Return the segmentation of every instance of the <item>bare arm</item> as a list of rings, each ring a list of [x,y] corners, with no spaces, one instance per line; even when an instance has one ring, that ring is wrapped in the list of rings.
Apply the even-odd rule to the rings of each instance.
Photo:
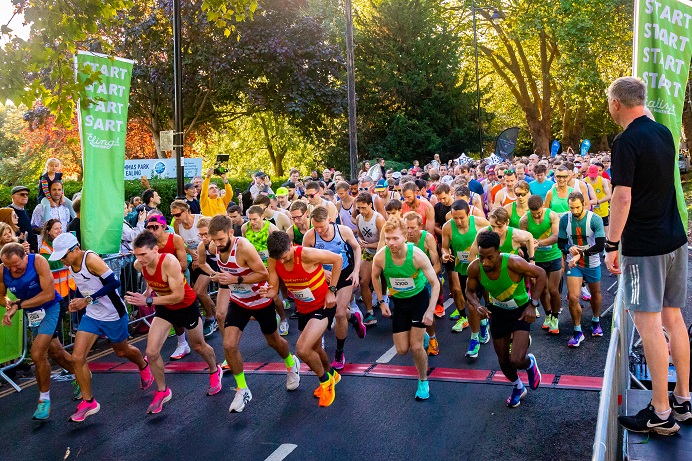
[[[433,207],[430,205],[426,207],[426,212],[425,210],[426,217],[425,230],[429,233],[434,235],[434,227],[435,223],[434,216],[434,211]]]
[[[259,293],[262,296],[268,298],[272,298],[276,297],[279,291],[279,285],[280,281],[278,275],[276,271],[276,260],[269,258],[267,266],[268,276],[268,286],[260,288]]]
[[[349,227],[341,225],[339,228],[342,237],[346,243],[350,245],[353,251],[354,255],[354,265],[353,274],[355,274],[355,278],[358,279],[358,276],[362,259],[362,250],[355,237],[352,231]],[[385,234],[381,232],[381,237]]]
[[[442,261],[446,263],[453,260],[453,256],[451,250],[451,222],[447,221],[442,228],[442,243],[441,247],[442,253]]]
[[[175,255],[178,260],[180,264],[181,269],[184,273],[187,267],[187,259],[186,255],[187,253],[184,241],[178,234],[174,234],[173,241],[175,249]]]
[[[439,274],[441,271],[441,265],[439,255],[437,250],[437,246],[436,241],[432,234],[427,234],[425,241],[425,247],[430,257],[430,261],[436,274]]]
[[[414,254],[413,259],[414,267],[421,269],[431,287],[431,295],[430,295],[428,308],[423,317],[423,323],[430,326],[433,322],[433,315],[439,295],[440,289],[440,284],[432,265],[423,251],[416,247],[413,247]]]
[[[372,267],[372,283],[375,294],[383,315],[385,317],[391,317],[391,312],[386,303],[382,302],[384,296],[383,287],[381,283],[381,274],[382,274],[385,257],[385,249],[378,251],[373,260]]]
[[[55,288],[53,276],[50,269],[48,261],[45,258],[34,258],[34,266],[39,277],[41,292],[37,295],[27,300],[22,300],[22,309],[37,307],[55,299]]]
[[[616,186],[612,194],[609,231],[608,240],[612,242],[619,242],[629,214],[631,203],[631,188],[624,186]]]

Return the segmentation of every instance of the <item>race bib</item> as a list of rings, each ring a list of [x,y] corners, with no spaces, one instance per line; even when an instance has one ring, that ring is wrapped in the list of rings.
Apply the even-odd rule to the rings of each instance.
[[[246,296],[252,293],[252,285],[248,284],[232,284],[231,286],[231,290],[232,294],[240,297],[245,296]]]
[[[500,301],[495,298],[491,295],[490,298],[492,304],[498,307],[506,309],[513,309],[518,307],[515,300],[511,299],[506,301]]]
[[[27,311],[27,317],[30,328],[38,327],[44,318],[46,314],[45,309],[40,309],[33,311]]]
[[[391,288],[396,291],[401,292],[415,289],[415,283],[413,278],[397,278],[391,277],[390,282]]]
[[[468,263],[468,260],[470,252],[468,251],[457,251],[457,253],[456,257],[459,263]]]
[[[312,292],[309,288],[305,288],[305,289],[295,291],[291,291],[296,300],[300,300],[299,301],[308,303],[309,302],[315,301],[315,298]]]
[[[268,250],[264,250],[258,252],[262,261],[265,262],[268,260],[269,256],[268,254]]]
[[[537,245],[537,250],[542,251],[547,251],[552,249],[552,245],[544,246],[539,245],[538,247]]]

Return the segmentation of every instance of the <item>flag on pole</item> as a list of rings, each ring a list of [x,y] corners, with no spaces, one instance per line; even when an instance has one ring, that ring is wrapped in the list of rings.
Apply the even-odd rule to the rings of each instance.
[[[119,253],[123,221],[125,141],[126,137],[130,84],[133,61],[79,50],[75,58],[76,81],[85,81],[88,75],[83,72],[86,66],[101,72],[101,80],[87,87],[87,94],[90,101],[79,100],[78,111],[83,167],[83,186],[81,200],[81,230],[83,247],[101,254]]]

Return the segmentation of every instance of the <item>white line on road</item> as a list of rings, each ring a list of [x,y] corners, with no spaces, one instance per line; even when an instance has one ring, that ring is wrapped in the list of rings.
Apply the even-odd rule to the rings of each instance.
[[[265,461],[280,461],[287,457],[287,456],[298,447],[294,444],[282,444],[268,457],[267,457]]]
[[[375,363],[387,363],[391,361],[393,357],[397,354],[395,346],[392,346],[388,351],[375,361],[377,362]]]
[[[454,299],[450,297],[450,298],[446,300],[443,304],[443,306],[445,309],[445,310],[451,306],[454,302]]]

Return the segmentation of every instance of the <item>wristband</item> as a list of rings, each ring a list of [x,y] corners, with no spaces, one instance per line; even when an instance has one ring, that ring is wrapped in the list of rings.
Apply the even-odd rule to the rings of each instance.
[[[614,252],[619,250],[619,241],[617,242],[612,242],[608,240],[606,240],[605,245],[605,252]]]

